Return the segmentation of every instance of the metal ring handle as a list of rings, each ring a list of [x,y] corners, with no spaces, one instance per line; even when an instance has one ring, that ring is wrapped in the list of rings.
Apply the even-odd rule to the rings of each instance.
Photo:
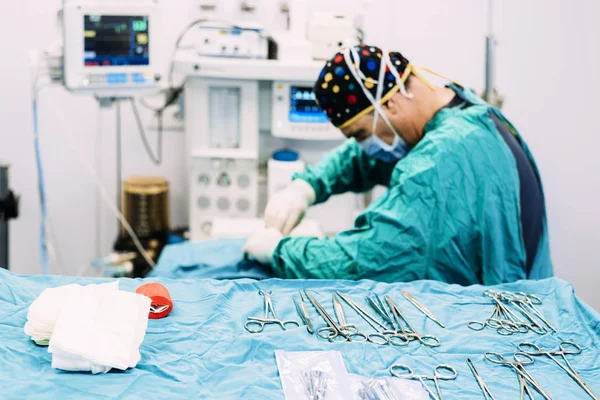
[[[324,327],[317,330],[317,336],[322,339],[326,340],[330,340],[331,338],[339,335],[339,334],[334,328],[330,327]],[[324,335],[323,332],[327,332],[327,335]]]
[[[367,342],[368,340],[368,335],[362,332],[355,332],[357,333],[352,333],[348,335],[348,341],[353,342]],[[357,337],[361,339],[360,340],[356,340]]]
[[[436,347],[440,346],[441,343],[439,338],[435,336],[431,335],[426,335],[422,336],[416,336],[417,340],[422,344],[425,346],[430,347]]]
[[[496,330],[498,334],[505,336],[510,336],[514,334],[516,332],[512,330],[508,330],[506,327],[502,326],[496,329]]]
[[[486,352],[484,355],[487,360],[493,363],[498,364],[506,364],[511,363],[504,356],[499,353],[493,352]]]
[[[446,380],[452,380],[456,378],[457,376],[457,372],[453,366],[442,364],[441,365],[437,365],[434,369],[434,375],[437,379]],[[451,374],[447,374],[439,371],[449,371],[450,373]]]
[[[389,337],[382,333],[374,333],[368,335],[367,340],[371,343],[378,345],[388,345],[390,342]],[[382,340],[380,341],[376,340],[373,338],[379,338]]]
[[[396,346],[405,346],[409,345],[410,341],[405,335],[401,334],[394,334],[389,336],[389,343]],[[396,339],[403,339],[398,341]]]
[[[475,331],[481,331],[485,329],[486,325],[486,323],[479,321],[470,321],[468,324],[468,328]]]
[[[573,342],[569,341],[564,341],[560,343],[559,347],[563,354],[568,355],[577,355],[581,353],[582,351],[581,347],[577,344]],[[569,350],[568,347],[572,347],[576,350]]]
[[[259,333],[263,332],[265,325],[265,323],[260,321],[250,320],[246,322],[244,326],[247,331],[252,334]],[[249,327],[256,325],[257,325],[259,329],[252,329]]]
[[[542,351],[540,347],[533,343],[527,342],[522,342],[517,346],[519,351],[526,354],[531,355],[538,355],[542,353]]]
[[[286,320],[284,321],[280,321],[280,325],[282,326],[283,330],[287,330],[286,327],[286,325],[292,325],[297,328],[298,327],[300,327],[300,325],[297,321],[291,320]]]
[[[415,377],[413,370],[407,365],[401,364],[393,364],[390,368],[389,370],[392,375],[399,378],[410,379],[414,377]],[[396,372],[396,368],[402,371],[404,371],[407,373],[402,373]]]

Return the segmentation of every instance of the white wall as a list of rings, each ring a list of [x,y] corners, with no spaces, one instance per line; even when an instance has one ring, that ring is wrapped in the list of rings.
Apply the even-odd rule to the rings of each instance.
[[[600,14],[600,3],[594,0],[561,1],[557,0],[497,0],[495,27],[499,42],[497,79],[499,88],[506,97],[504,112],[517,126],[532,149],[541,170],[546,192],[553,258],[557,275],[573,283],[579,295],[600,309],[600,295],[594,292],[594,284],[600,277],[600,255],[594,250],[599,238],[600,214],[596,205],[600,190],[598,147],[600,143],[595,117],[600,79],[596,70],[600,64],[599,29],[593,17]],[[116,233],[116,224],[97,199],[93,184],[69,149],[64,130],[74,131],[77,145],[94,164],[99,157],[103,182],[114,197],[114,113],[106,111],[99,115],[96,103],[89,98],[72,95],[60,88],[51,88],[42,94],[41,131],[48,200],[56,244],[61,253],[65,272],[74,273],[94,256],[107,252]],[[0,41],[0,71],[4,79],[0,86],[0,159],[11,161],[12,188],[22,196],[22,216],[11,225],[11,262],[14,272],[39,273],[39,213],[32,134],[27,49],[43,49],[49,44],[54,33],[54,14],[60,6],[60,0],[11,1],[10,13],[0,13],[0,37],[9,39]],[[482,90],[484,75],[484,36],[486,32],[486,2],[479,0],[430,0],[412,1],[372,0],[365,22],[366,41],[400,51],[410,60],[447,74],[467,87]],[[162,167],[153,166],[144,152],[128,106],[124,106],[124,176],[140,173],[164,175],[170,180],[172,197],[171,210],[172,225],[184,225],[187,220],[184,134],[173,132],[165,135],[165,161]],[[186,0],[162,1],[164,44],[170,48],[179,30],[193,16],[192,7]],[[310,1],[333,10],[342,5],[346,9],[352,8],[344,1]],[[101,230],[97,235],[96,210],[101,208]]]

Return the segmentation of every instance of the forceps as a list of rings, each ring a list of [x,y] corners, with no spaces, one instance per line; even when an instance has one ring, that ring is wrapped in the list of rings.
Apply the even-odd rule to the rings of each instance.
[[[490,362],[510,367],[518,374],[520,385],[522,385],[521,378],[531,385],[547,400],[552,400],[552,399],[539,383],[530,375],[523,366],[533,364],[533,357],[523,352],[516,352],[513,356],[515,361],[511,361],[507,359],[501,354],[492,352],[489,352],[485,354],[485,358]],[[523,388],[521,388],[523,396]]]
[[[376,333],[368,334],[367,337],[367,341],[376,344],[382,345],[386,345],[390,343],[390,338],[386,335],[396,334],[369,314],[357,304],[347,296],[338,291],[336,293],[357,313],[374,329],[375,329]],[[401,344],[407,344],[410,342],[406,341],[407,342]]]
[[[539,318],[542,322],[548,326],[552,331],[557,332],[557,331],[553,326],[541,313],[535,306],[542,304],[541,300],[537,296],[531,295],[521,292],[514,293],[508,292],[501,292],[502,299],[517,308],[526,318],[530,320],[533,325],[539,327],[538,331],[532,330],[537,333],[544,332],[548,330],[538,322],[535,317]]]
[[[257,293],[264,297],[265,311],[265,316],[261,318],[259,317],[247,317],[247,321],[244,326],[246,330],[250,333],[258,333],[263,332],[265,325],[270,324],[278,324],[283,330],[287,330],[285,324],[292,324],[299,328],[300,324],[298,322],[291,320],[280,320],[277,316],[274,309],[271,298],[271,291],[267,292],[261,290]],[[253,328],[254,325],[257,328]],[[271,313],[272,319],[270,316]]]
[[[438,382],[440,380],[454,380],[457,376],[457,372],[452,366],[446,365],[437,365],[432,372],[434,372],[433,376],[421,375],[416,375],[409,366],[402,364],[395,364],[390,367],[390,372],[393,376],[404,379],[408,379],[419,380],[423,386],[435,400],[444,400]],[[437,391],[437,395],[425,384],[424,380],[433,380]],[[401,373],[396,370],[404,371]]]
[[[474,376],[483,393],[486,400],[496,400],[495,398],[485,383],[470,359],[468,357],[466,361]]]
[[[417,340],[422,344],[429,347],[435,347],[440,346],[440,341],[438,337],[431,335],[421,335],[417,333],[390,297],[386,295],[385,299],[389,307],[398,327],[396,334],[391,336],[390,341],[395,336],[403,336],[409,340]],[[403,320],[406,324],[408,329],[403,328],[401,320]]]
[[[520,400],[525,400],[525,396],[527,393],[528,398],[531,400],[535,400],[534,394],[532,392],[528,385],[526,380],[523,376],[519,375],[518,378],[519,378],[520,390]]]
[[[545,328],[535,324],[528,324],[515,313],[502,303],[501,299],[507,297],[503,297],[500,293],[489,290],[485,290],[483,294],[494,299],[495,305],[493,314],[483,322],[479,321],[471,321],[468,323],[468,327],[473,330],[479,331],[484,329],[488,326],[493,329],[496,329],[497,333],[506,336],[516,333],[527,333],[530,329],[534,332],[540,334],[544,334],[547,332]]]
[[[343,338],[346,342],[359,341],[367,341],[367,335],[358,331],[358,329],[355,325],[343,324],[339,321],[342,326],[336,324],[332,317],[328,314],[318,301],[309,293],[305,290],[305,294],[318,312],[325,321],[328,326],[317,330],[317,336],[323,339],[326,339],[332,342],[337,338]],[[343,310],[341,310],[342,315],[342,319],[345,323],[345,316],[343,316]],[[365,339],[363,340],[356,340],[356,338]],[[335,296],[334,298],[334,304],[335,302]]]
[[[372,308],[391,326],[394,327],[394,322],[385,309],[385,307],[379,296],[374,296],[376,297],[367,297],[367,299]]]
[[[559,351],[550,351],[541,349],[540,347],[532,343],[526,342],[520,343],[517,348],[522,352],[531,356],[545,356],[549,358],[565,371],[575,382],[579,384],[586,393],[595,400],[599,399],[585,382],[579,373],[575,370],[566,357],[566,355],[578,355],[582,351],[580,346],[573,342],[568,341],[564,341],[559,344]],[[555,357],[560,356],[564,360],[566,365],[561,364],[559,360]]]

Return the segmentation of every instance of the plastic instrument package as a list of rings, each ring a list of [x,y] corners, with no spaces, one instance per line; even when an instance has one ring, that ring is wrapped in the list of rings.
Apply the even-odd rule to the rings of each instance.
[[[390,377],[366,378],[358,375],[350,374],[350,386],[352,390],[353,398],[359,400],[429,400],[429,395],[420,382]]]
[[[275,352],[277,364],[285,398],[287,400],[345,400],[353,398],[350,388],[350,380],[341,353],[337,351],[289,352],[278,350]]]

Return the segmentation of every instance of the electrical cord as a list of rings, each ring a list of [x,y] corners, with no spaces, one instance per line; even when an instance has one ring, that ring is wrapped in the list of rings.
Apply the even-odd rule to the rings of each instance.
[[[48,220],[44,177],[41,159],[41,149],[39,137],[38,105],[39,101],[39,94],[43,86],[40,83],[40,74],[43,70],[40,67],[36,72],[34,80],[32,105],[33,111],[33,121],[34,141],[38,178],[38,189],[40,196],[40,207],[42,216],[40,230],[40,251],[43,274],[49,274],[48,256],[48,252],[54,253],[48,241],[46,225]],[[100,196],[106,205],[121,223],[131,238],[136,248],[151,268],[155,268],[155,263],[152,258],[144,248],[135,232],[124,216],[110,199],[108,194],[96,172],[90,162],[83,156],[83,152],[75,147],[76,140],[70,132],[64,129],[59,129],[60,132],[67,133],[69,137],[67,141],[72,151],[91,176]],[[62,122],[62,114],[58,109],[54,109],[54,115],[61,117],[61,128],[66,125]]]
[[[162,123],[162,110],[157,110],[157,115],[159,119],[159,130],[157,133],[157,155],[155,156],[149,144],[148,140],[140,115],[134,98],[129,98],[134,114],[138,127],[139,132],[146,151],[149,157],[154,164],[159,165],[162,163],[162,150],[163,146],[162,141],[163,134]]]
[[[91,177],[105,204],[119,220],[131,238],[136,248],[151,268],[155,267],[155,263],[142,245],[138,237],[129,223],[123,215],[117,208],[114,202],[110,200],[111,197],[108,193],[89,160],[83,155],[85,153],[75,147],[76,141],[73,134],[68,129],[60,129],[60,131],[67,134],[67,143],[72,151],[77,157],[80,162]],[[62,115],[60,111],[55,108],[53,113],[61,119],[61,128],[64,128],[65,125],[62,121]]]
[[[174,83],[174,73],[175,57],[178,50],[182,49],[181,44],[182,41],[189,32],[195,27],[201,24],[212,22],[213,23],[220,23],[235,29],[246,30],[252,28],[246,28],[221,19],[212,19],[202,18],[191,22],[184,28],[178,36],[170,60],[169,69],[167,79],[168,85],[166,98],[164,104],[159,107],[152,107],[143,97],[139,100],[141,105],[148,109],[154,111],[158,118],[159,112],[162,113],[170,106],[177,102],[187,83],[187,79],[177,86]],[[262,30],[257,32],[262,39],[272,40],[272,36],[265,31]],[[158,122],[162,125],[162,121]]]

